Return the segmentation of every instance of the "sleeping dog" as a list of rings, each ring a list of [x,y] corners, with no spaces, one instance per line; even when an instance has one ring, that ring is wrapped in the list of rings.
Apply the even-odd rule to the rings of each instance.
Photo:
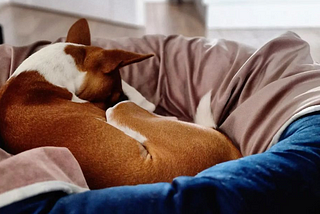
[[[90,33],[87,21],[82,18],[70,28],[67,36],[66,43],[51,44],[32,55],[21,64],[0,91],[0,132],[4,147],[9,153],[16,154],[36,147],[49,146],[67,147],[73,154],[79,163],[90,188],[94,189],[112,186],[171,181],[174,177],[182,175],[194,175],[204,169],[221,162],[239,158],[240,154],[227,137],[215,130],[197,125],[169,119],[153,114],[154,105],[142,97],[138,92],[121,80],[119,70],[123,67],[149,58],[153,54],[141,54],[118,50],[107,50],[97,47],[90,46]],[[127,95],[131,101],[121,102]]]

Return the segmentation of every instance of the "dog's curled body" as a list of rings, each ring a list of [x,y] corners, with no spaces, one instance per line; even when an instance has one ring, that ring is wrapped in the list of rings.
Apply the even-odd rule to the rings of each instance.
[[[81,20],[70,29],[67,39],[68,43],[53,44],[41,50],[27,59],[0,90],[0,132],[4,148],[10,153],[15,154],[30,149],[43,146],[50,146],[67,147],[79,162],[89,186],[91,189],[113,186],[169,181],[180,175],[194,175],[204,169],[221,162],[241,157],[240,153],[224,135],[213,129],[173,120],[157,116],[131,102],[120,103],[108,110],[109,123],[108,123],[105,110],[117,103],[123,94],[122,83],[119,68],[151,57],[151,55],[144,55],[118,50],[106,50],[96,47],[73,44],[87,41],[88,34],[74,35],[74,32],[82,32],[88,23]],[[123,127],[133,133],[142,138],[136,138],[122,130]],[[154,109],[152,104],[141,100],[137,103],[147,103],[146,108]]]

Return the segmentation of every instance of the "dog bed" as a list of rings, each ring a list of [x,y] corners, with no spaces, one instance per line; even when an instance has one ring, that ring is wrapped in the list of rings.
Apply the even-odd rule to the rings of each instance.
[[[310,54],[309,45],[291,31],[269,42],[257,50],[242,44],[225,40],[209,41],[203,38],[187,38],[180,36],[169,36],[151,35],[140,38],[122,38],[114,40],[102,39],[94,39],[93,45],[109,49],[117,48],[140,53],[155,53],[153,59],[121,69],[122,78],[135,88],[157,106],[156,113],[169,116],[175,116],[182,120],[192,122],[200,99],[207,92],[211,92],[211,105],[214,121],[218,126],[218,130],[229,136],[245,157],[213,166],[194,177],[178,177],[171,183],[161,183],[110,188],[93,191],[88,190],[80,168],[71,153],[62,148],[38,148],[13,156],[2,150],[0,158],[1,183],[0,192],[0,212],[45,210],[52,213],[71,212],[82,213],[86,212],[133,213],[261,213],[292,211],[319,211],[320,188],[319,184],[320,174],[320,117],[318,113],[320,106],[320,66],[314,62]],[[0,84],[4,83],[17,66],[28,56],[50,42],[38,42],[24,47],[0,46]],[[35,156],[39,157],[39,162],[32,161]],[[68,165],[62,160],[68,159]]]

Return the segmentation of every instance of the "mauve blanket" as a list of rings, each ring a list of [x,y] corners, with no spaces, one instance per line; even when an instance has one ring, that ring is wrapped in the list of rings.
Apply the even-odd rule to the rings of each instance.
[[[11,203],[42,193],[54,191],[62,191],[68,194],[82,192],[88,190],[88,187],[80,167],[78,163],[69,150],[65,148],[51,147],[43,147],[26,151],[13,156],[0,149],[0,208]]]
[[[123,79],[135,88],[158,107],[155,112],[166,115],[175,116],[184,121],[193,121],[198,103],[202,96],[212,89],[211,106],[214,118],[219,130],[227,134],[241,151],[244,156],[263,152],[274,142],[286,123],[291,121],[301,114],[318,110],[320,92],[318,87],[320,82],[320,65],[315,63],[310,54],[309,45],[291,31],[281,36],[270,41],[258,50],[232,41],[222,40],[209,41],[203,38],[187,38],[180,36],[174,36],[148,35],[141,38],[94,39],[93,45],[109,49],[121,49],[143,53],[155,53],[155,58],[125,67],[121,71]],[[0,46],[0,83],[3,84],[16,67],[29,55],[49,42],[39,42],[25,47]]]
[[[93,45],[109,49],[121,49],[143,53],[155,53],[155,58],[125,67],[121,71],[123,79],[138,90],[149,100],[157,106],[156,112],[165,115],[175,116],[184,121],[193,121],[197,105],[204,94],[212,89],[211,102],[212,111],[219,130],[228,135],[244,156],[266,151],[272,144],[276,142],[282,130],[291,122],[302,115],[320,110],[320,65],[316,64],[311,57],[308,44],[293,33],[289,32],[265,44],[258,50],[235,42],[224,40],[209,41],[203,38],[187,38],[180,36],[170,36],[150,35],[139,38],[122,38],[113,40],[105,39],[94,39]],[[0,84],[2,85],[25,58],[50,42],[39,42],[25,47],[0,46]],[[56,180],[61,180],[86,188],[80,168],[75,166],[76,162],[71,154],[66,152],[62,153],[55,153],[63,160],[69,159],[70,161],[55,162],[55,166],[67,170],[67,174],[73,174],[73,179],[68,179],[57,176],[51,176]],[[13,180],[3,180],[3,175],[1,174],[2,191],[11,189],[6,188]],[[26,176],[21,173],[20,177],[25,179],[25,184],[19,182],[19,186],[28,185],[33,178]],[[0,168],[8,165],[8,161],[14,157],[0,159]],[[32,157],[21,154],[16,155],[22,158],[20,163]],[[17,170],[24,165],[17,164],[15,168],[11,166],[10,170]],[[63,164],[71,164],[70,173],[65,165]],[[30,161],[30,171],[35,166]],[[49,148],[57,151],[61,148]],[[12,165],[18,163],[12,161]]]
[[[309,45],[293,32],[289,32],[272,40],[259,49],[255,50],[245,45],[230,41],[222,40],[209,41],[203,38],[187,38],[180,36],[146,36],[142,38],[126,38],[114,40],[96,39],[93,44],[105,48],[119,48],[142,53],[153,53],[157,55],[152,59],[123,68],[121,73],[124,80],[137,89],[149,100],[156,104],[157,108],[156,112],[166,115],[175,116],[182,120],[193,121],[198,103],[202,96],[212,89],[211,106],[214,118],[219,130],[228,135],[244,156],[263,152],[276,142],[281,133],[288,124],[303,114],[319,110],[320,99],[320,65],[315,63],[310,54]]]

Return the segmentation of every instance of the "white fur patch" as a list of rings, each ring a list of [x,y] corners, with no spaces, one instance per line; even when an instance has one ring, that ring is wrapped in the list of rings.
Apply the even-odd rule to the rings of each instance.
[[[147,139],[147,138],[138,132],[133,130],[130,128],[124,125],[119,124],[115,119],[113,113],[114,108],[117,108],[115,107],[121,103],[119,103],[113,107],[107,109],[106,113],[107,123],[116,128],[120,130],[125,134],[141,143],[142,145]],[[125,101],[123,102],[127,102],[129,101]]]
[[[211,108],[211,95],[212,91],[211,90],[205,94],[201,99],[198,105],[195,116],[194,121],[197,124],[207,127],[217,128],[217,125],[213,118],[213,116]]]
[[[85,100],[84,100],[78,97],[74,94],[72,94],[72,98],[71,101],[77,103],[85,103],[89,101]]]
[[[141,107],[150,112],[153,112],[155,109],[155,105],[147,100],[146,99],[146,98],[141,95],[138,91],[123,80],[122,81],[122,88],[124,93],[129,99],[131,101]]]
[[[65,53],[65,47],[69,45],[80,46],[76,44],[70,43],[57,43],[55,44],[51,44],[28,57],[15,71],[10,78],[18,75],[23,72],[30,71],[37,71],[49,82],[55,85],[66,89],[73,94],[72,101],[77,102],[87,102],[79,98],[75,95],[83,83],[87,72],[79,71],[72,56]]]

